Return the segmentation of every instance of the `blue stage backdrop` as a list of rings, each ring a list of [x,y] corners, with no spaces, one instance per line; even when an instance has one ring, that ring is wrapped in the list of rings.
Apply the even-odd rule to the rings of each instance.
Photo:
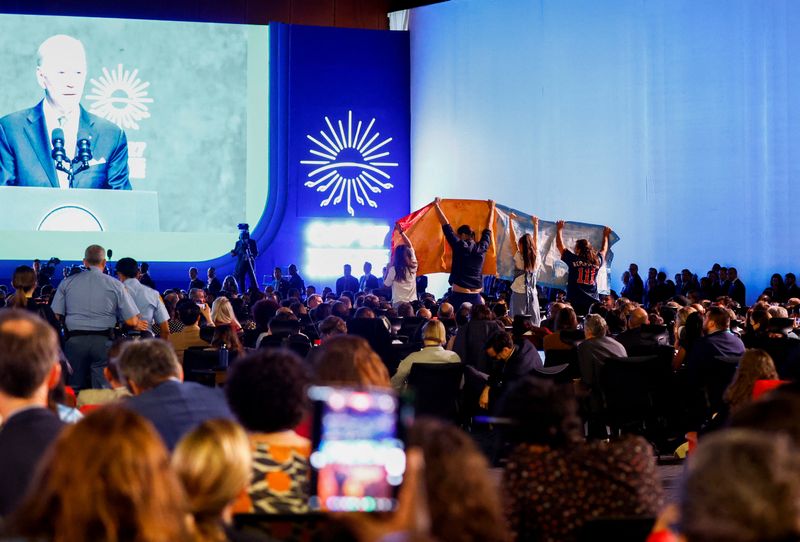
[[[307,282],[319,286],[332,283],[332,279],[341,275],[343,263],[352,263],[354,275],[360,275],[364,261],[372,261],[377,275],[385,263],[388,253],[388,235],[395,220],[408,213],[410,201],[410,139],[409,41],[407,33],[327,28],[273,24],[271,28],[272,98],[271,106],[273,127],[279,131],[271,136],[271,180],[286,183],[287,195],[283,221],[266,253],[260,275],[269,274],[272,267],[296,263]]]
[[[614,288],[624,267],[633,261],[646,273],[648,266],[663,267],[671,276],[685,267],[704,274],[714,262],[737,266],[752,303],[775,272],[800,272],[795,203],[800,166],[796,156],[800,141],[800,2],[732,0],[625,0],[590,2],[582,0],[455,0],[416,9],[411,15],[413,206],[429,203],[434,196],[496,200],[541,217],[610,224],[622,239],[615,248]]]

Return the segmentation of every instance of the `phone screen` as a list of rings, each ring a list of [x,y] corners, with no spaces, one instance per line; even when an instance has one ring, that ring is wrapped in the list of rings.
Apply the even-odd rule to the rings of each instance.
[[[310,459],[312,470],[310,507],[314,510],[327,511],[341,511],[380,512],[393,510],[396,505],[396,494],[405,470],[405,453],[399,414],[399,399],[389,390],[362,390],[318,386],[309,388],[309,395],[314,405],[315,416],[312,453]]]

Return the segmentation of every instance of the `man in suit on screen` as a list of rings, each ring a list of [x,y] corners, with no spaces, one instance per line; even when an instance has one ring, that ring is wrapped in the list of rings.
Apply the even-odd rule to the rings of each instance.
[[[88,112],[80,104],[86,79],[87,63],[83,44],[77,39],[64,35],[55,35],[44,41],[38,49],[36,75],[39,84],[45,92],[44,99],[33,107],[12,113],[0,119],[0,186],[23,186],[32,187],[114,189],[130,190],[127,143],[125,132],[114,124]],[[67,173],[56,169],[55,161],[52,156],[52,132],[59,128],[64,132],[64,148],[69,161],[76,157],[78,140],[86,139],[90,142],[92,155],[88,168],[76,174],[71,182]]]

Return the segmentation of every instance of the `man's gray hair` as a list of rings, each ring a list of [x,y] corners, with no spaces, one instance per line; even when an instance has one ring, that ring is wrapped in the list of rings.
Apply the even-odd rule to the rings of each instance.
[[[85,62],[86,56],[84,47],[81,41],[71,36],[63,34],[59,34],[47,38],[39,47],[37,51],[37,66],[41,67],[46,57],[53,52],[58,51],[62,51],[68,48],[72,48],[83,56]]]
[[[608,329],[605,319],[599,315],[593,314],[587,316],[584,322],[584,330],[586,330],[594,337],[602,337],[606,336]]]
[[[181,368],[174,350],[168,342],[158,339],[147,339],[127,343],[123,348],[118,359],[119,369],[125,381],[135,383],[140,389],[145,390],[153,388],[162,382],[170,378],[180,378]]]
[[[91,245],[85,249],[84,260],[90,265],[96,266],[101,264],[106,258],[106,251],[102,246],[98,245]]]

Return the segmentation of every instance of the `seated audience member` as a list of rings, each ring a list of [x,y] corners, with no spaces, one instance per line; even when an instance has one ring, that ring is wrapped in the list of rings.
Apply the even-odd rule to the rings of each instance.
[[[202,318],[201,319],[201,326],[213,325],[213,320],[211,314],[211,308],[209,305],[207,296],[205,290],[197,288],[194,288],[189,291],[189,300],[196,304],[200,309]]]
[[[323,303],[322,297],[318,294],[312,293],[308,295],[306,301],[306,305],[310,315],[312,315],[312,311],[313,311],[319,306]]]
[[[143,340],[127,343],[119,356],[119,369],[134,397],[123,402],[125,406],[151,421],[171,451],[182,436],[203,421],[214,418],[231,418],[232,416],[221,390],[206,387],[194,382],[182,382],[183,371],[171,346],[160,340]]]
[[[185,541],[193,540],[186,519],[187,507],[183,491],[176,476],[170,467],[168,454],[152,425],[136,414],[118,406],[108,406],[91,413],[82,421],[65,429],[44,459],[31,484],[31,491],[9,522],[9,533],[25,540],[74,541],[109,541],[132,540],[144,542]]]
[[[504,484],[507,515],[517,540],[539,540],[545,542],[568,542],[577,540],[577,532],[585,522],[595,517],[654,516],[661,504],[662,496],[661,484],[656,469],[653,449],[642,437],[629,436],[617,441],[583,441],[583,429],[574,395],[568,387],[560,387],[549,381],[527,377],[517,382],[507,393],[500,406],[499,415],[514,420],[513,424],[506,427],[506,438],[513,447],[504,469]]]
[[[80,391],[78,395],[76,404],[79,409],[85,406],[94,405],[99,405],[118,401],[131,396],[130,392],[125,386],[120,376],[117,358],[123,344],[121,341],[113,345],[109,352],[109,359],[108,364],[104,369],[104,375],[112,389],[85,389]]]
[[[183,326],[181,332],[173,333],[169,336],[169,341],[173,348],[177,356],[179,363],[183,363],[184,352],[191,347],[206,347],[209,343],[200,337],[201,330],[199,324],[201,315],[201,311],[197,304],[189,300],[184,300],[178,303],[177,311],[178,317]]]
[[[347,303],[340,300],[333,303],[331,307],[331,314],[340,318],[346,321],[350,318],[350,309]]]
[[[39,459],[64,426],[57,415],[48,409],[48,391],[55,386],[61,377],[61,367],[59,363],[60,348],[56,332],[45,321],[30,312],[17,310],[5,310],[0,312],[0,416],[3,424],[0,428],[0,504],[0,518],[13,511],[24,495]]]
[[[687,355],[702,337],[703,329],[703,315],[690,307],[684,307],[679,312],[679,317],[676,324],[681,321],[681,313],[685,314],[685,319],[682,325],[678,326],[678,331],[676,335],[676,348],[677,352],[673,362],[673,370],[677,370],[683,367]]]
[[[547,328],[534,326],[530,318],[526,318],[527,315],[516,315],[512,323],[512,332],[515,341],[529,340],[537,350],[543,350],[543,341],[544,337],[551,334],[551,331]]]
[[[314,360],[315,375],[317,383],[345,386],[372,386],[386,388],[391,387],[388,371],[381,359],[369,345],[367,341],[361,337],[350,335],[334,336],[325,341],[315,353]]]
[[[557,311],[553,328],[555,332],[543,338],[543,348],[545,351],[552,350],[570,350],[575,348],[576,344],[570,340],[562,340],[561,332],[575,332],[578,328],[578,322],[576,313],[570,306],[564,305]]]
[[[414,363],[460,363],[460,359],[457,353],[443,349],[446,339],[446,332],[443,324],[437,320],[430,320],[422,328],[423,347],[420,351],[411,353],[401,361],[395,374],[391,379],[392,386],[399,391],[405,389],[408,376]]]
[[[186,493],[189,510],[193,516],[197,542],[238,541],[238,534],[232,528],[234,502],[248,488],[252,472],[252,461],[249,442],[245,431],[235,422],[228,420],[211,420],[204,422],[181,439],[172,456],[172,465]]]
[[[164,300],[165,307],[170,317],[168,323],[171,335],[179,332],[183,329],[183,325],[177,314],[177,306],[180,300],[178,294],[174,292],[166,293],[163,298]],[[158,332],[158,328],[153,331]],[[151,330],[155,328],[151,328]]]
[[[555,322],[558,312],[562,309],[567,306],[565,303],[557,302],[553,302],[548,305],[547,313],[547,317],[541,321],[541,327],[547,328],[552,332],[556,331]],[[606,299],[612,299],[611,296],[606,296]]]
[[[37,288],[37,275],[31,267],[25,266],[20,266],[16,268],[12,277],[12,285],[15,290],[14,294],[6,298],[5,307],[26,310],[34,313],[46,321],[60,334],[61,327],[55,315],[49,305],[45,301],[34,299],[34,293]]]
[[[730,317],[726,309],[714,305],[706,312],[703,323],[704,336],[698,339],[687,355],[685,363],[690,380],[696,385],[701,384],[705,370],[709,364],[716,358],[742,356],[745,349],[741,339],[729,331]],[[731,269],[729,267],[729,278]]]
[[[220,350],[223,346],[229,351],[229,363],[231,363],[240,356],[245,353],[245,349],[242,344],[237,333],[236,333],[231,325],[221,325],[215,327],[213,337],[210,345],[211,349]]]
[[[82,414],[75,406],[75,395],[73,390],[67,390],[63,371],[62,376],[54,387],[49,390],[48,399],[48,408],[56,414],[63,423],[75,423],[84,417]]]
[[[628,320],[628,326],[627,330],[619,334],[616,339],[625,349],[628,355],[645,355],[655,352],[658,347],[664,345],[668,345],[668,335],[665,331],[659,334],[652,331],[648,326],[650,323],[650,318],[647,312],[641,308],[636,308],[630,314]]]
[[[428,320],[429,320],[433,317],[431,310],[425,307],[424,306],[417,311],[416,316]]]
[[[532,373],[536,369],[543,369],[543,363],[537,351],[530,342],[524,341],[515,344],[511,334],[505,331],[499,331],[492,335],[488,340],[485,346],[487,356],[492,362],[491,371],[479,400],[479,407],[486,409],[493,407],[508,388],[517,380]]]
[[[474,371],[487,376],[491,371],[492,362],[488,359],[485,348],[487,340],[495,333],[503,330],[503,326],[493,319],[493,315],[490,309],[484,304],[475,304],[471,309],[471,319],[464,325],[460,325],[453,343],[453,350],[467,367],[468,372]],[[479,394],[483,386],[481,381],[478,392]]]
[[[247,493],[241,495],[234,507],[235,512],[284,513],[302,513],[307,511],[310,442],[293,431],[306,413],[308,403],[306,393],[309,377],[301,360],[288,350],[259,350],[240,360],[231,368],[226,385],[226,394],[231,408],[240,422],[248,431],[253,460],[253,467]]]
[[[709,436],[702,441],[690,457],[680,486],[678,512],[678,531],[685,542],[751,542],[800,540],[800,455],[788,436],[746,429],[729,429]]]
[[[753,398],[753,392],[756,381],[761,380],[778,380],[778,375],[774,363],[768,353],[757,349],[747,349],[743,355],[730,384],[724,392],[723,399],[731,414],[735,413],[750,403]]]
[[[235,315],[231,301],[224,297],[219,297],[214,302],[212,306],[211,315],[212,322],[214,326],[225,325],[231,325],[237,334],[242,332],[242,327]]]
[[[596,372],[599,364],[612,357],[626,357],[627,353],[624,347],[615,339],[607,335],[608,329],[605,321],[600,315],[588,315],[584,323],[585,340],[577,348],[581,379],[586,386],[593,388],[598,385]]]
[[[320,341],[324,343],[331,338],[338,335],[343,335],[347,334],[347,326],[344,320],[336,316],[327,316],[319,325],[319,331]]]
[[[409,448],[419,448],[422,452],[425,464],[424,475],[424,484],[430,520],[430,534],[433,539],[454,542],[489,541],[503,542],[511,539],[505,518],[497,485],[493,479],[486,460],[471,437],[451,424],[439,420],[423,418],[415,421],[410,431],[408,443]]]
[[[245,331],[242,342],[245,347],[252,348],[256,347],[256,343],[259,337],[263,334],[268,333],[270,320],[275,316],[279,307],[273,300],[262,299],[253,304],[251,310],[252,319],[255,325],[253,329]]]

